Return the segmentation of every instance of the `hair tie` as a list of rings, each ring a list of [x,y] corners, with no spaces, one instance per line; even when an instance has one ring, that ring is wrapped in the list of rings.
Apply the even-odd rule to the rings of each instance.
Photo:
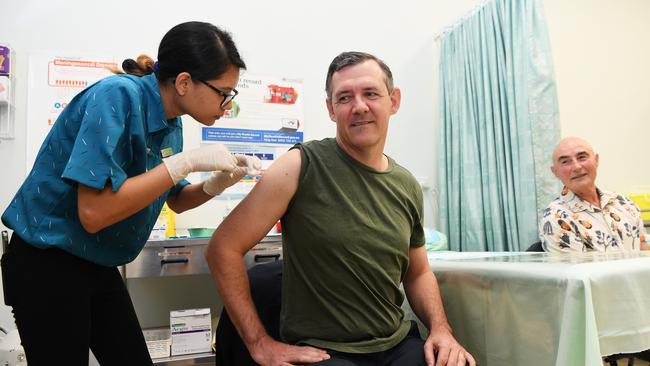
[[[156,61],[153,66],[153,72],[156,73],[157,73],[159,66],[159,65],[158,61]]]

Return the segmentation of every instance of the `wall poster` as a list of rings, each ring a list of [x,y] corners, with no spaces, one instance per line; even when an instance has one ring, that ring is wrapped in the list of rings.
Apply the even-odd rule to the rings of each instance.
[[[303,95],[302,80],[258,75],[247,73],[242,73],[237,88],[239,93],[233,101],[231,110],[211,127],[202,127],[201,144],[222,143],[233,153],[240,153],[257,156],[262,160],[263,164],[262,170],[266,170],[276,159],[296,143],[303,141],[304,122]],[[227,189],[214,199],[240,199],[250,191],[261,176],[252,177],[247,175],[237,184]]]
[[[26,143],[26,172],[30,172],[36,156],[41,145],[59,115],[72,98],[86,87],[103,78],[112,75],[111,68],[116,68],[117,64],[112,57],[102,57],[58,56],[54,54],[42,53],[36,53],[29,56],[28,67],[28,105]]]

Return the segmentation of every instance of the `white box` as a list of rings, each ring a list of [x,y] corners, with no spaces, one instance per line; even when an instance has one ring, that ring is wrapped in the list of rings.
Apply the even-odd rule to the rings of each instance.
[[[143,330],[143,332],[148,350],[152,359],[166,357],[170,356],[171,339],[170,332],[170,328],[154,328],[152,329],[147,329]]]
[[[211,352],[211,317],[209,308],[203,308],[201,309],[193,309],[173,311],[170,312],[171,352],[171,356],[195,353],[207,352]]]
[[[11,88],[11,79],[7,76],[0,76],[0,103],[8,103],[10,102]]]
[[[298,119],[286,118],[282,118],[281,121],[281,127],[279,130],[280,132],[291,133],[296,133],[300,126],[300,122]]]

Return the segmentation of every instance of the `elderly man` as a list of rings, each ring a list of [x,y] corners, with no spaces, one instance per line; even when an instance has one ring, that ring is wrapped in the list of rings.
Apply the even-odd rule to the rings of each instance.
[[[646,235],[638,206],[624,195],[599,189],[595,183],[599,161],[599,157],[588,142],[576,137],[569,137],[560,141],[554,151],[551,169],[554,174],[565,185],[560,195],[544,210],[540,230],[540,236],[544,249],[549,252],[618,251],[632,251],[647,250]]]
[[[429,266],[424,244],[422,224],[422,193],[417,182],[409,172],[383,153],[390,117],[399,110],[401,94],[393,85],[390,69],[375,56],[358,52],[345,52],[336,57],[330,65],[326,81],[326,103],[330,118],[336,123],[336,137],[297,145],[273,164],[255,188],[236,208],[215,232],[206,255],[214,278],[227,310],[253,359],[261,365],[315,364],[324,366],[385,365],[475,365],[474,359],[454,338],[444,312],[436,279]],[[282,218],[284,266],[280,333],[283,343],[269,337],[260,321],[252,302],[242,258],[268,231],[279,218]],[[402,282],[411,307],[431,332],[425,343],[420,337],[416,327],[405,319],[400,306],[405,298],[399,287]]]

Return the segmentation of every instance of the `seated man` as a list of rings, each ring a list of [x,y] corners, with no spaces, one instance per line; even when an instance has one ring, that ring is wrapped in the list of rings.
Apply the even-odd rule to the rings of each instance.
[[[587,141],[576,137],[569,137],[560,141],[554,151],[551,169],[554,174],[565,185],[560,195],[544,210],[540,230],[540,236],[543,248],[548,252],[595,251],[607,252],[612,251],[632,251],[647,250],[646,235],[638,206],[624,195],[599,189],[595,184],[599,158]]]
[[[254,360],[261,365],[315,364],[320,365],[475,365],[474,359],[454,338],[445,315],[437,283],[428,263],[422,226],[423,200],[419,184],[409,172],[383,153],[390,117],[399,110],[401,94],[399,88],[394,88],[390,69],[373,55],[356,52],[345,52],[336,57],[329,67],[326,82],[326,103],[330,117],[337,125],[336,137],[298,144],[274,163],[256,186],[217,229],[210,243],[206,256],[216,284],[230,317]],[[279,218],[282,218],[284,259],[280,332],[283,342],[274,341],[263,327],[252,303],[242,256],[259,241]],[[402,282],[412,309],[431,332],[425,343],[420,337],[416,326],[406,321],[401,307],[404,297],[399,287]]]

